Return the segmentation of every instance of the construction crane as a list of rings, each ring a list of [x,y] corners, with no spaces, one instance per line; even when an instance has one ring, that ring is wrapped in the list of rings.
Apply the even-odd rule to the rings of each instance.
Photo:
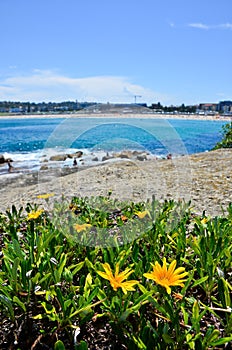
[[[138,95],[134,95],[134,101],[136,105],[136,102],[137,98],[141,98],[143,96]]]

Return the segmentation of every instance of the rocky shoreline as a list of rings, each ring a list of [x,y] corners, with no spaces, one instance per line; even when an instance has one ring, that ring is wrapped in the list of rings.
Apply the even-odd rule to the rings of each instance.
[[[168,199],[190,201],[193,208],[197,213],[204,211],[210,216],[222,215],[232,201],[232,178],[231,174],[232,156],[232,149],[223,149],[214,151],[169,159],[160,159],[140,161],[136,159],[120,159],[115,162],[107,162],[90,167],[56,168],[52,170],[19,175],[15,177],[12,173],[12,178],[8,175],[3,182],[0,191],[1,198],[0,209],[3,212],[14,204],[18,207],[25,206],[27,202],[45,204],[36,196],[45,193],[55,193],[50,201],[60,201],[64,198],[68,200],[74,196],[94,196],[101,195],[106,196],[111,191],[112,197],[120,200],[145,201],[153,197],[161,201]]]

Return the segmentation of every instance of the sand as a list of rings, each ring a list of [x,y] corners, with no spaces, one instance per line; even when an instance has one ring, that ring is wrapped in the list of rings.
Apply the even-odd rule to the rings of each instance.
[[[0,119],[14,119],[49,118],[107,118],[129,118],[150,119],[175,119],[198,120],[209,120],[228,121],[232,121],[232,116],[209,115],[191,114],[171,114],[147,113],[98,113],[76,112],[78,113],[62,114],[20,114],[4,115],[0,115]]]
[[[54,201],[70,200],[73,196],[94,196],[101,195],[105,196],[112,190],[112,197],[122,200],[139,201],[145,201],[153,196],[162,202],[166,199],[182,200],[186,202],[191,201],[191,205],[196,213],[201,214],[204,210],[208,216],[223,215],[232,199],[232,177],[231,173],[232,159],[232,149],[222,149],[214,151],[184,156],[178,158],[166,160],[148,160],[142,161],[126,159],[86,168],[70,169],[65,176],[59,169],[30,174],[24,174],[15,179],[14,174],[1,186],[0,193],[1,198],[0,209],[3,212],[14,204],[17,208],[25,206],[27,202],[35,202],[44,205],[44,200],[38,199],[36,195],[47,193],[55,193],[50,200],[50,209]]]

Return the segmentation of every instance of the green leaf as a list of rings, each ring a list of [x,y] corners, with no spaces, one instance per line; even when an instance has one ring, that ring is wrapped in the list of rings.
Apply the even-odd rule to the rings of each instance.
[[[12,303],[10,299],[4,295],[0,294],[0,303],[4,304],[7,308],[7,309],[9,312],[11,319],[14,320],[14,311]]]
[[[211,334],[207,337],[207,345],[211,345],[212,342],[218,339],[219,335],[220,335],[220,331],[215,329],[214,329]]]
[[[87,276],[86,276],[84,288],[84,295],[86,299],[88,297],[91,290],[92,284],[92,277],[90,273],[89,272]]]
[[[64,301],[62,293],[59,287],[57,287],[56,290],[57,297],[61,306],[63,312],[64,308]]]
[[[223,307],[225,308],[230,307],[231,307],[231,303],[230,294],[227,281],[223,278],[220,278],[218,282],[218,287],[219,297]]]
[[[56,314],[56,310],[54,306],[45,302],[42,302],[41,304],[44,308],[46,313],[49,314]]]
[[[98,287],[94,288],[94,289],[88,297],[87,301],[90,303],[98,294],[99,290],[99,287]]]
[[[138,286],[141,292],[144,294],[148,292],[146,288],[141,284],[139,282]]]
[[[200,279],[195,281],[192,286],[192,288],[197,286],[198,285],[199,285],[205,282],[208,278],[208,276],[207,276],[200,278]]]
[[[52,277],[50,276],[52,275],[50,271],[48,274],[47,272],[46,276],[45,274],[43,278],[40,279],[42,280],[37,279],[38,282],[36,283],[39,283],[41,286],[43,282],[44,283],[49,277]],[[40,275],[41,274],[38,275],[37,273],[36,277],[38,278]]]
[[[61,276],[63,272],[63,270],[66,264],[67,256],[67,254],[66,256],[63,252],[60,259],[61,262],[58,269],[58,275],[60,280],[61,278]]]
[[[22,281],[24,288],[26,288],[28,280],[27,276],[26,275],[29,270],[32,270],[31,263],[30,265],[28,260],[22,260],[21,263],[21,273]],[[31,268],[28,268],[29,267]]]
[[[131,307],[126,309],[121,315],[119,320],[122,322],[124,322],[131,313],[136,312],[140,309],[141,306],[149,302],[148,299],[152,294],[152,292],[147,292],[141,296],[135,301],[134,300],[134,305]]]
[[[40,320],[44,318],[44,315],[41,314],[37,314],[39,315],[33,316],[33,319],[37,320],[35,319]]]
[[[174,344],[174,340],[167,334],[162,334],[162,338],[163,338],[166,344]]]
[[[98,299],[101,300],[106,298],[106,294],[104,290],[100,289],[99,288],[97,295]]]
[[[135,337],[132,333],[132,338],[134,342],[136,345],[136,349],[145,350],[147,350],[147,348],[145,344],[143,342],[139,337]]]
[[[14,288],[17,292],[17,271],[20,261],[19,257],[15,258],[13,263],[12,270],[12,278],[11,282],[14,286]]]
[[[26,312],[26,307],[24,303],[20,301],[20,299],[16,296],[13,297],[13,302],[14,302],[23,309],[24,312]]]
[[[70,268],[68,269],[72,270],[72,274],[74,275],[79,271],[80,271],[85,263],[85,261],[84,261],[82,262],[81,262],[75,265],[70,266]]]
[[[83,307],[76,311],[70,315],[70,319],[78,314],[83,313],[87,314],[93,311],[92,310],[91,308],[93,308],[98,305],[102,303],[102,301],[98,301],[94,303]]]
[[[13,239],[13,245],[14,251],[22,262],[23,258],[24,260],[24,254],[23,254],[20,246],[18,241],[15,239]]]
[[[226,308],[225,294],[223,293],[225,293],[223,279],[221,279],[223,278],[219,279],[218,283],[218,287],[219,297],[223,307]]]
[[[72,301],[73,300],[69,299],[65,301],[64,304],[64,311],[67,311],[69,307],[72,303]]]
[[[72,283],[73,281],[73,275],[71,271],[66,267],[65,266],[63,273],[64,278],[67,282]]]
[[[187,311],[185,310],[184,306],[181,306],[181,310],[183,314],[184,324],[187,325],[188,325],[188,319],[189,315]]]
[[[94,266],[90,260],[86,257],[85,260],[86,266],[89,268],[94,270]]]
[[[81,340],[79,344],[75,345],[75,350],[88,350],[88,346],[86,342],[82,340]]]
[[[192,337],[193,338],[191,334],[187,333],[186,335],[187,345],[188,345],[190,349],[194,350],[195,348],[194,342],[192,341]]]
[[[192,309],[192,322],[196,331],[197,331],[198,334],[200,330],[199,317],[199,305],[197,300],[195,300]]]
[[[65,350],[65,347],[62,341],[60,340],[58,340],[54,345],[54,350]]]
[[[229,343],[232,341],[232,336],[230,337],[221,338],[220,340],[219,340],[215,342],[211,343],[211,346],[216,347],[214,346],[219,346],[224,344]]]

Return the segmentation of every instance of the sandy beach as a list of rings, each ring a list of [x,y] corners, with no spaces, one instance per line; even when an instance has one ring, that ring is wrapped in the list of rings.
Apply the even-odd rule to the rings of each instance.
[[[127,118],[150,119],[170,119],[203,120],[209,120],[228,121],[232,121],[232,116],[209,115],[191,114],[172,114],[148,113],[99,113],[75,112],[77,113],[63,114],[20,114],[0,115],[0,119],[16,119],[49,118],[106,118]]]
[[[68,200],[74,196],[87,196],[106,195],[112,190],[112,197],[123,200],[144,201],[153,197],[161,201],[168,199],[190,201],[195,212],[200,213],[205,209],[207,216],[223,215],[232,199],[232,178],[231,174],[232,156],[232,149],[223,149],[214,151],[179,157],[174,159],[165,159],[141,161],[126,159],[81,169],[79,167],[70,171],[66,170],[66,174],[59,169],[29,174],[21,174],[15,181],[14,174],[6,180],[0,190],[1,199],[0,208],[3,212],[14,204],[18,207],[25,206],[27,202],[38,203],[44,206],[44,200],[38,199],[36,195],[47,193],[55,193],[49,201],[57,201]]]

